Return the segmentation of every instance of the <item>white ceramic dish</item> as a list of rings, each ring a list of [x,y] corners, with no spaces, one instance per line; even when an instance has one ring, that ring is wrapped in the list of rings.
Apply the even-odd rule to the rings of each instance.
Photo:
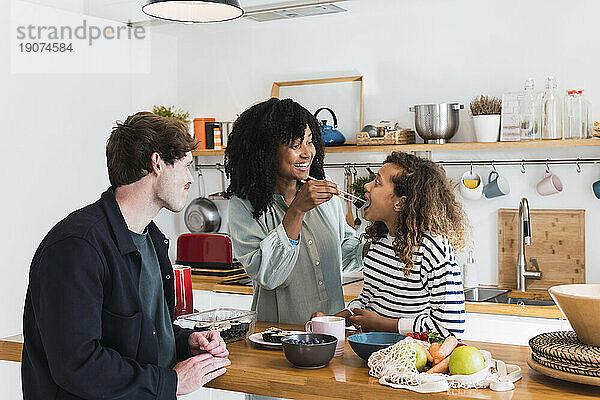
[[[262,335],[265,331],[261,332],[257,332],[252,334],[247,338],[253,343],[268,347],[281,348],[282,344],[281,343],[267,342],[262,339]],[[290,334],[295,334],[304,333],[306,332],[298,331],[290,331],[289,330]]]

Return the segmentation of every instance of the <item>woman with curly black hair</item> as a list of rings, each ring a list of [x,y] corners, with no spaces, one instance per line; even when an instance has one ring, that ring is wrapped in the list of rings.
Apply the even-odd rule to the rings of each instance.
[[[393,152],[386,159],[374,180],[365,185],[366,193],[365,219],[371,222],[365,233],[370,247],[364,261],[364,283],[361,295],[349,303],[347,308],[335,314],[347,318],[347,323],[355,325],[365,331],[390,331],[404,333],[432,331],[442,336],[459,335],[464,332],[465,318],[464,296],[460,270],[453,251],[465,247],[469,229],[468,221],[460,202],[456,200],[452,186],[443,169],[435,162],[402,152]]]
[[[330,313],[339,310],[344,304],[340,271],[358,269],[362,264],[362,246],[353,229],[346,224],[342,201],[333,195],[338,193],[336,185],[324,179],[324,151],[317,121],[309,111],[290,99],[281,100],[273,98],[248,108],[234,123],[225,153],[225,169],[231,183],[227,190],[229,198],[229,230],[233,244],[233,251],[253,281],[254,291],[252,309],[258,311],[258,320],[285,323],[303,324],[308,320],[314,310]]]

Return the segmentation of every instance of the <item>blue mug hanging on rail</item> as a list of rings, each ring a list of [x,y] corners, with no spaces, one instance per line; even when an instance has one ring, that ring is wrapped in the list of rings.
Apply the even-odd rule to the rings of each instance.
[[[341,132],[337,130],[337,117],[331,109],[327,107],[322,107],[317,110],[313,115],[318,119],[319,112],[325,110],[329,111],[333,118],[333,128],[331,125],[327,125],[327,120],[321,120],[319,124],[320,129],[324,146],[334,146],[343,144],[345,142],[345,138]]]

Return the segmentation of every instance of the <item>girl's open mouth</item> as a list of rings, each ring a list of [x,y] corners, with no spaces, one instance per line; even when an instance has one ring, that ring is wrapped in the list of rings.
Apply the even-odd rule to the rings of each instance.
[[[365,197],[362,199],[364,199],[364,203],[363,208],[364,206],[363,210],[366,211],[369,207],[371,204],[371,203],[370,199],[369,199]]]

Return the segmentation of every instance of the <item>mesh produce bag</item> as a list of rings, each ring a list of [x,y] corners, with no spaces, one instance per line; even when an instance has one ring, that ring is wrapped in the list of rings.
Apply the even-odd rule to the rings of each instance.
[[[506,382],[514,383],[522,378],[521,367],[514,365],[509,365],[499,360],[492,359],[491,354],[485,350],[480,350],[485,362],[484,368],[479,372],[469,375],[428,374],[424,372],[420,373],[415,367],[416,355],[412,348],[412,342],[417,342],[414,338],[408,337],[389,347],[375,352],[368,359],[369,375],[379,379],[380,384],[396,388],[408,389],[416,392],[427,393],[447,391],[451,388],[476,389],[490,387],[494,390],[504,390],[501,385],[493,383]],[[428,349],[430,343],[418,341]]]

